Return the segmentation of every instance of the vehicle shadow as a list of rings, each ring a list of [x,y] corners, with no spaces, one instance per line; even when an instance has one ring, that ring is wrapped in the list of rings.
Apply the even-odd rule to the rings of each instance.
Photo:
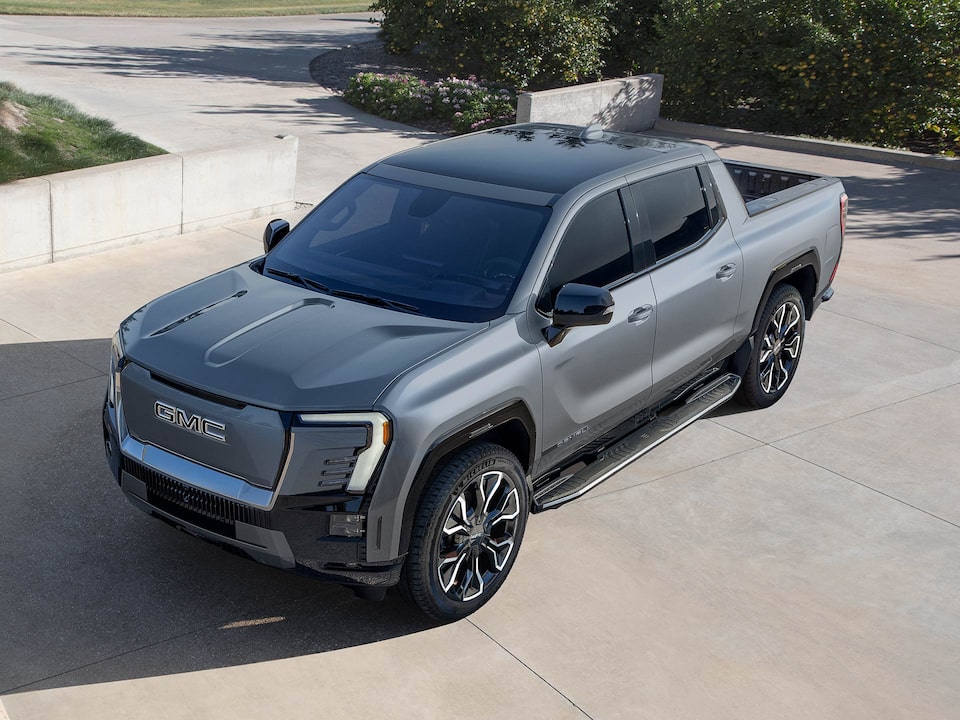
[[[0,518],[0,639],[0,694],[217,668],[324,652],[410,634],[436,625],[392,592],[383,603],[359,600],[347,589],[265,567],[175,530],[130,506],[106,466],[100,422],[109,340],[99,339],[51,343],[31,342],[0,345],[0,454],[2,458]]]

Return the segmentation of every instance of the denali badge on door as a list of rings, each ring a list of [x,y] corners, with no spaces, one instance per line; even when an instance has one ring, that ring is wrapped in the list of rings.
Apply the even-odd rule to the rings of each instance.
[[[226,442],[225,427],[223,423],[196,415],[188,415],[181,409],[157,400],[154,407],[156,417],[163,421],[183,428],[221,442]]]

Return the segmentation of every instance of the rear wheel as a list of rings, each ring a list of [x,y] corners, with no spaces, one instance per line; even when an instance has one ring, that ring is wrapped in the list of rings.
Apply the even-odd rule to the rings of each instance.
[[[764,408],[773,405],[785,394],[795,375],[801,354],[804,334],[804,304],[800,293],[792,285],[780,285],[774,289],[764,308],[750,360],[741,385],[740,398],[753,408]]]
[[[456,620],[474,612],[495,594],[504,581],[514,562],[524,533],[529,507],[529,498],[523,470],[515,456],[504,448],[490,443],[482,443],[462,450],[443,466],[422,498],[415,519],[409,551],[401,577],[404,593],[427,614],[444,621]]]

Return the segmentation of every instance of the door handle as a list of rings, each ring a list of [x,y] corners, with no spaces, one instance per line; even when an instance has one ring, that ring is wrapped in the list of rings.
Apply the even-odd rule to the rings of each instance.
[[[723,281],[727,280],[736,273],[736,264],[730,263],[722,266],[717,270],[715,277]]]
[[[651,317],[653,313],[653,305],[644,305],[633,310],[628,316],[628,323],[638,325],[643,323]]]

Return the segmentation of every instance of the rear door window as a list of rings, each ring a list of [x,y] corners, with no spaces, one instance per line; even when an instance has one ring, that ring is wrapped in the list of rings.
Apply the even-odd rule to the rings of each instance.
[[[651,178],[632,184],[630,188],[642,219],[646,218],[645,233],[652,243],[656,262],[660,262],[698,243],[719,222],[719,211],[717,207],[708,207],[697,169],[691,167]]]

